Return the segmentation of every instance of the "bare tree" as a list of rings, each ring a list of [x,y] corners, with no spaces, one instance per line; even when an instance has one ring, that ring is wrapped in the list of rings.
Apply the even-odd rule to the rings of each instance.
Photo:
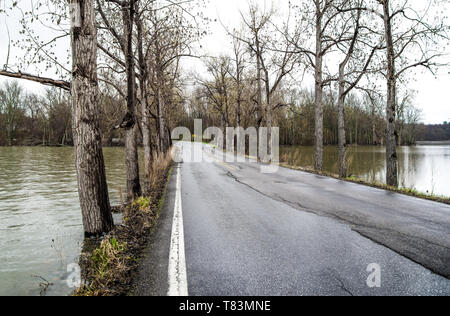
[[[174,98],[179,90],[180,64],[182,58],[194,58],[199,57],[193,52],[192,45],[204,35],[199,24],[198,17],[194,15],[197,6],[201,5],[201,0],[191,1],[170,1],[165,5],[160,4],[154,8],[153,13],[145,20],[149,25],[150,34],[149,34],[146,58],[149,79],[148,83],[156,109],[150,115],[156,119],[157,145],[157,149],[161,152],[166,152],[169,148],[171,140],[169,131],[170,127],[169,116],[170,118],[171,110],[176,104]],[[207,25],[208,19],[202,18],[202,21]]]
[[[81,208],[83,215],[84,230],[86,235],[99,235],[112,229],[114,223],[111,212],[107,186],[105,168],[101,143],[101,137],[99,125],[98,102],[97,56],[97,33],[95,23],[95,16],[93,0],[73,0],[71,4],[72,28],[72,86],[73,108],[73,127],[76,163]]]
[[[257,100],[260,118],[258,118],[258,122],[265,118],[268,134],[268,155],[270,156],[272,152],[271,136],[273,124],[273,114],[276,109],[286,105],[286,104],[276,97],[284,80],[293,72],[299,60],[299,55],[294,52],[295,46],[277,31],[278,27],[274,25],[271,20],[275,13],[274,9],[264,10],[255,4],[250,4],[248,16],[242,15],[243,22],[250,35],[246,37],[242,36],[238,39],[247,44],[249,49],[256,59],[257,77]],[[289,27],[289,18],[283,27],[284,29]],[[279,34],[278,38],[274,38],[274,34]]]
[[[17,81],[10,83],[5,83],[4,89],[0,89],[0,109],[5,113],[7,121],[7,133],[8,145],[12,146],[14,141],[17,124],[17,120],[18,112],[22,105],[22,89],[19,85]]]
[[[387,166],[386,183],[391,186],[398,186],[398,182],[397,131],[396,125],[397,93],[398,81],[403,79],[405,74],[414,68],[423,67],[433,72],[434,68],[440,65],[439,60],[444,54],[442,50],[440,40],[448,42],[448,32],[449,28],[445,23],[445,19],[429,18],[430,13],[439,14],[439,2],[430,2],[426,4],[424,9],[416,9],[417,5],[412,4],[411,1],[377,0],[378,5],[381,9],[368,7],[370,11],[383,20],[386,52],[386,59],[384,75],[387,81],[386,124],[386,162]]]
[[[232,76],[235,82],[236,86],[236,106],[235,121],[235,125],[237,128],[241,126],[242,104],[243,92],[243,78],[245,66],[244,63],[245,55],[245,51],[243,50],[242,43],[238,38],[241,37],[237,32],[233,39],[233,48],[235,68],[234,72],[231,72],[231,76]]]
[[[231,70],[231,59],[225,56],[222,56],[218,58],[209,58],[206,62],[208,73],[212,76],[212,80],[206,81],[199,78],[197,80],[204,88],[204,95],[212,105],[214,110],[220,116],[220,125],[223,131],[230,125],[231,96],[232,82],[232,78],[230,74]],[[225,148],[226,146],[226,135],[224,135],[223,142],[222,144],[217,144]]]
[[[342,27],[339,23],[342,12],[340,9],[348,4],[350,0],[314,0],[310,2],[303,2],[301,6],[296,8],[300,12],[299,22],[294,34],[286,34],[292,43],[296,45],[296,51],[306,57],[307,64],[314,70],[315,90],[315,153],[314,165],[316,171],[321,171],[323,168],[323,153],[324,137],[323,128],[324,106],[324,87],[330,84],[336,78],[326,78],[324,74],[325,60],[327,55],[337,46],[345,42],[350,42],[353,37],[348,35],[348,30],[347,26]],[[308,40],[308,36],[314,39],[313,44]]]
[[[97,0],[97,8],[101,21],[101,29],[109,35],[108,39],[113,39],[113,43],[107,46],[99,45],[100,50],[108,57],[120,67],[124,68],[126,76],[126,99],[127,109],[126,114],[118,127],[125,129],[125,141],[127,185],[127,199],[131,201],[142,194],[139,172],[138,150],[137,139],[139,129],[137,119],[137,110],[136,101],[137,99],[135,58],[133,40],[136,11],[136,7],[140,0]],[[107,81],[111,84],[113,80],[110,77]],[[114,53],[118,51],[121,53],[119,56]],[[117,19],[118,14],[122,20]],[[111,3],[111,6],[104,3]],[[123,94],[120,88],[117,89]],[[102,36],[107,36],[103,32]],[[122,60],[120,55],[124,56]]]
[[[346,6],[340,7],[342,28],[350,24],[351,26],[350,32],[353,31],[350,35],[351,40],[338,45],[338,49],[343,51],[344,59],[339,63],[338,84],[338,142],[339,152],[338,156],[339,162],[339,176],[343,178],[347,177],[347,162],[346,158],[347,144],[345,128],[345,100],[347,96],[359,83],[367,71],[377,50],[381,49],[380,45],[370,43],[370,33],[362,32],[366,29],[362,16],[363,12],[362,8],[362,1],[349,1]],[[349,62],[352,67],[348,70]],[[370,52],[364,52],[371,48]],[[340,46],[344,46],[343,50]]]

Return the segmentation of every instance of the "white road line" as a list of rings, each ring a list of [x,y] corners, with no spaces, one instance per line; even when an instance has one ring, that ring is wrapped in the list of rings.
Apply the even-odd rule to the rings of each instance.
[[[186,269],[184,234],[182,209],[181,192],[181,167],[177,168],[176,192],[174,212],[172,229],[170,251],[168,273],[168,284],[169,282],[168,296],[188,296],[187,276]]]

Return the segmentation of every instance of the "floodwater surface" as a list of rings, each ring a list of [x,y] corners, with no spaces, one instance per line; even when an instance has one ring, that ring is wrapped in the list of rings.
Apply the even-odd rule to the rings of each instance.
[[[68,277],[67,265],[77,263],[83,239],[82,219],[79,204],[73,148],[16,147],[10,148],[2,147],[0,153],[0,295],[40,295],[46,285],[50,284],[44,295],[59,295],[70,294],[73,289],[69,288],[66,281]],[[126,192],[124,188],[126,182],[124,165],[125,159],[123,148],[105,148],[104,152],[111,205],[121,204],[120,191]]]
[[[398,147],[399,185],[404,188],[414,189],[420,192],[425,193],[439,195],[450,196],[450,146],[417,146],[413,147]],[[348,151],[347,158],[349,169],[348,168],[349,175],[371,182],[385,183],[386,173],[386,156],[384,147],[352,146]],[[314,166],[314,147],[290,146],[280,147],[280,160],[295,166],[310,167]],[[325,147],[324,154],[324,169],[329,172],[338,174],[338,150],[336,146]]]

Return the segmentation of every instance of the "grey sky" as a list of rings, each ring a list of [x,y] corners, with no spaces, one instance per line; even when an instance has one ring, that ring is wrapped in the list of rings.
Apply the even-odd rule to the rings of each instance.
[[[428,72],[419,72],[419,74],[410,85],[412,89],[417,90],[417,96],[415,100],[416,105],[423,110],[423,121],[426,123],[441,123],[444,121],[450,121],[450,78],[449,69],[442,69],[438,74],[436,78]],[[207,36],[202,43],[203,47],[207,54],[214,55],[229,52],[230,46],[230,40],[226,35],[225,31],[219,20],[225,25],[231,29],[240,25],[240,17],[239,10],[244,10],[247,6],[247,1],[243,0],[210,0],[208,7],[208,15],[213,19],[217,18],[218,21],[210,25],[211,31],[211,35]],[[8,38],[5,23],[8,25],[12,39],[18,36],[19,27],[16,16],[1,16],[0,21],[0,67],[2,67],[6,60]],[[41,92],[45,88],[38,84],[24,81],[20,83],[29,91]],[[63,57],[69,44],[69,38],[60,42],[59,50]],[[21,56],[22,52],[13,48],[11,53],[10,64],[14,64],[17,60],[16,56]],[[188,68],[200,69],[198,61],[187,61]],[[287,0],[277,2],[277,6],[283,6]],[[4,77],[0,77],[0,84],[6,80]],[[26,71],[32,72],[36,72],[32,67]],[[50,76],[54,76],[52,72],[44,74]],[[450,8],[446,8],[445,10],[450,14]]]

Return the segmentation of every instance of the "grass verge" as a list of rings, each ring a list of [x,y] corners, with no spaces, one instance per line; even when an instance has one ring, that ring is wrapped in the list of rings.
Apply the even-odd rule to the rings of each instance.
[[[146,248],[151,232],[159,217],[165,194],[166,187],[171,174],[172,161],[170,153],[164,156],[158,157],[154,160],[151,184],[151,193],[145,197],[140,197],[131,204],[123,209],[123,224],[114,228],[111,232],[100,240],[90,239],[85,241],[80,259],[80,264],[82,272],[83,285],[74,292],[73,296],[121,296],[128,295],[140,261]]]
[[[388,185],[376,182],[369,182],[355,177],[341,178],[336,174],[331,173],[322,171],[323,172],[319,172],[309,168],[294,166],[284,163],[280,163],[279,165],[286,168],[310,173],[333,178],[340,180],[359,184],[367,186],[381,189],[398,193],[418,198],[429,200],[446,204],[450,205],[450,197],[436,195],[432,194],[428,194],[420,192],[413,188],[401,188],[389,186]]]

